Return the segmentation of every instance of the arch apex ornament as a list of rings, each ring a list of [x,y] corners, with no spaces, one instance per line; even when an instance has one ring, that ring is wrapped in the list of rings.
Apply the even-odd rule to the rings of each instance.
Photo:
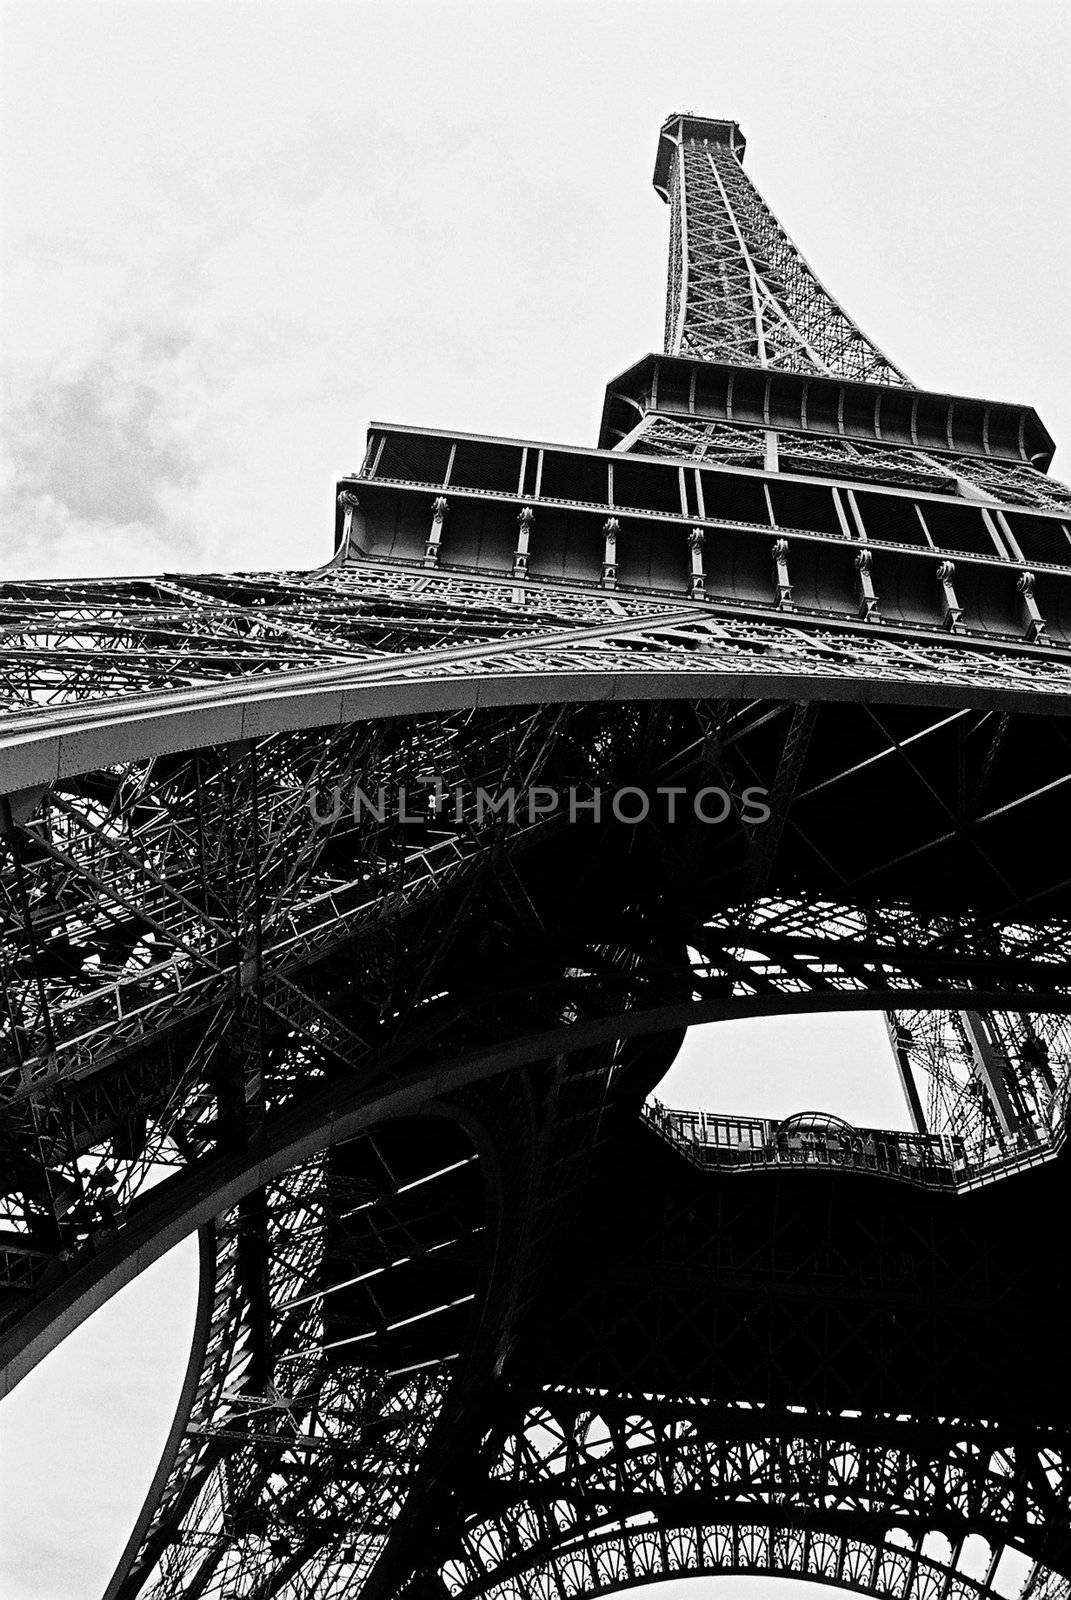
[[[167,1450],[106,1600],[578,1600],[670,1576],[731,1572],[806,1577],[888,1600],[1067,1600],[1071,1566],[1071,1403],[1065,1342],[1071,1062],[1071,896],[1060,872],[1071,778],[1071,492],[1045,475],[1054,444],[1032,408],[917,390],[827,293],[746,177],[739,125],[685,112],[663,125],[654,182],[672,210],[666,344],[609,385],[598,449],[372,423],[362,469],[337,485],[334,559],[310,571],[7,583],[0,591],[0,1393],[143,1266],[198,1229],[203,1271],[194,1349]],[[884,1012],[909,1124],[890,1131],[807,1111],[781,1121],[665,1108],[653,1096],[692,1024],[865,1007]]]

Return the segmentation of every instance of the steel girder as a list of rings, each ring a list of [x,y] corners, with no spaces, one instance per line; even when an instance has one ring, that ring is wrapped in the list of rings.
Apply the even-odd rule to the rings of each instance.
[[[855,439],[834,439],[801,431],[769,430],[750,424],[707,423],[680,417],[652,415],[632,440],[634,450],[697,461],[715,460],[761,470],[774,452],[782,471],[820,475],[838,473],[858,483],[891,484],[941,491],[953,489],[959,483],[969,484],[975,492],[1002,504],[1033,506],[1049,510],[1066,510],[1071,503],[1068,488],[1028,465],[1005,461],[985,461],[973,456],[925,454],[892,445],[877,445]]]

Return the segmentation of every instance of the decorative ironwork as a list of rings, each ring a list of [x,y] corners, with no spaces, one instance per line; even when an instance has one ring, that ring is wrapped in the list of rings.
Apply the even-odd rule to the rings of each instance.
[[[945,1422],[920,1430],[916,1448],[905,1448],[892,1419],[805,1415],[758,1406],[720,1408],[647,1395],[625,1405],[611,1396],[550,1389],[509,1429],[488,1437],[485,1448],[494,1516],[467,1526],[438,1572],[444,1592],[456,1598],[488,1594],[502,1600],[603,1593],[664,1577],[733,1572],[807,1577],[868,1593],[908,1597],[1059,1592],[1060,1582],[1040,1561],[1016,1560],[1008,1526],[1041,1525],[1062,1471],[1048,1443],[1038,1440],[1028,1464],[1020,1442],[983,1423]]]

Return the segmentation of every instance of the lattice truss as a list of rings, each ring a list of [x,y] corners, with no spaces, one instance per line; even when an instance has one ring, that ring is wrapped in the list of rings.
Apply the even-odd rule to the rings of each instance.
[[[1071,489],[1029,465],[998,461],[985,461],[975,457],[933,457],[943,468],[972,485],[984,495],[1013,504],[1035,505],[1044,509],[1063,510],[1071,503]]]
[[[214,1059],[227,1056],[227,1027],[286,1028],[311,1051],[350,1065],[370,1049],[359,1030],[342,1029],[304,988],[299,974],[483,869],[509,820],[478,800],[547,777],[590,785],[628,756],[644,718],[636,707],[599,710],[553,705],[526,713],[462,711],[452,716],[376,721],[332,733],[297,733],[118,765],[27,795],[10,815],[6,841],[5,1088],[16,1105],[152,1043],[164,1075],[182,1026],[204,1030],[183,1081],[208,1086],[198,1103],[174,1085],[165,1129],[169,1150],[195,1139],[198,1120],[211,1111]],[[780,976],[789,990],[810,987],[816,975],[793,949],[792,938],[817,928],[837,951],[832,980],[873,990],[926,980],[867,971],[875,948],[896,952],[911,967],[919,941],[934,936],[940,920],[892,906],[860,912],[805,897],[712,913],[694,939],[712,938],[711,960],[696,958],[695,983],[719,982],[730,943],[742,925],[765,942],[733,957],[754,992]],[[738,789],[766,777],[780,816],[751,839],[746,880],[762,892],[787,818],[807,836],[802,807],[810,802],[818,826],[837,785],[859,780],[851,762],[803,785],[800,775],[814,736],[817,712],[783,703],[775,709],[759,704],[690,713],[659,759],[674,772],[676,736],[696,753],[716,748],[725,782]],[[959,732],[979,765],[978,809],[972,824],[998,824],[1032,799],[1022,788],[1007,719],[967,712],[922,714],[907,751],[874,712],[863,719],[875,749],[865,767],[884,760],[923,791],[928,782],[920,746]],[[1041,918],[1017,926],[1015,889],[999,871],[1011,910],[1002,925],[960,915],[947,919],[948,963],[938,987],[954,973],[957,930],[993,962],[1022,960],[1023,982],[1062,994],[1062,922]],[[396,804],[404,786],[417,808],[431,804],[433,772],[452,798],[438,826],[413,831]],[[524,803],[508,834],[518,852],[563,824],[563,813],[526,818]],[[782,742],[768,771],[748,752],[773,718]],[[233,1118],[253,1117],[264,1090],[256,1064]],[[867,871],[894,874],[901,854],[894,844],[877,851]],[[273,1084],[273,1105],[283,1105],[289,1092],[288,1068]],[[95,1125],[85,1110],[78,1143]],[[950,811],[937,810],[935,843]],[[294,1070],[316,1078],[312,1060]]]
[[[279,734],[254,742],[129,763],[56,784],[11,823],[7,837],[4,1170],[8,1175],[4,1243],[12,1314],[107,1257],[143,1204],[198,1176],[210,1158],[270,1150],[274,1120],[321,1092],[329,1099],[384,1081],[384,1047],[453,1060],[459,1045],[603,1015],[599,1039],[612,1043],[619,1011],[677,1000],[683,1020],[697,1001],[722,1007],[841,991],[899,997],[963,984],[964,968],[1042,1003],[1069,1004],[1063,923],[923,915],[902,905],[855,907],[767,893],[775,834],[758,843],[750,867],[752,894],[690,927],[692,955],[685,977],[634,945],[535,981],[529,961],[518,959],[514,989],[480,1010],[481,985],[444,1010],[453,979],[439,966],[456,936],[458,898],[492,875],[506,915],[538,941],[554,940],[515,867],[559,826],[551,818],[505,835],[498,818],[477,819],[470,800],[479,781],[614,777],[652,738],[645,714],[630,705],[615,711],[552,707],[373,723],[344,732]],[[328,1329],[323,1318],[326,1262],[345,1280],[395,1272],[458,1249],[458,1235],[427,1234],[428,1218],[397,1217],[398,1192],[413,1181],[368,1157],[344,1170],[322,1158],[290,1170],[228,1212],[212,1236],[211,1289],[188,1424],[124,1593],[154,1571],[157,1594],[356,1594],[381,1553],[426,1445],[464,1335],[425,1352],[416,1376],[406,1355],[390,1355],[391,1318]],[[760,703],[697,713],[663,749],[654,776],[672,778],[695,762],[698,731],[704,767],[737,782],[764,775],[746,752],[755,727],[767,727],[772,708]],[[461,815],[406,833],[398,819],[331,803],[336,789],[418,779],[434,769],[470,798]],[[770,785],[778,808],[801,795],[802,760],[813,734],[813,712],[781,706],[783,740]],[[446,1314],[477,1291],[451,1258],[451,1293],[424,1291],[393,1320]],[[377,1365],[338,1364],[330,1349],[372,1334],[385,1346]],[[362,1205],[376,1224],[339,1250],[337,1232]],[[547,1188],[550,1212],[568,1191],[560,1176]],[[602,1102],[607,1066],[595,1073]]]
[[[408,1575],[415,1549],[405,1519],[420,1472],[452,1470],[458,1409],[458,1345],[474,1355],[469,1315],[478,1309],[485,1329],[495,1325],[494,1305],[473,1306],[485,1284],[490,1242],[476,1149],[441,1125],[425,1143],[414,1119],[341,1146],[269,1190],[264,1214],[273,1304],[270,1326],[275,1382],[264,1385],[263,1351],[254,1383],[251,1354],[230,1330],[265,1325],[237,1290],[232,1236],[241,1241],[241,1216],[230,1218],[216,1258],[228,1303],[217,1289],[203,1357],[195,1347],[192,1369],[202,1374],[186,1433],[154,1515],[136,1539],[139,1554],[120,1593],[180,1594],[350,1597],[365,1593],[398,1520],[401,1576]],[[508,1087],[499,1085],[469,1103],[484,1136],[494,1130],[499,1156],[512,1151],[517,1160],[498,1179],[497,1237],[525,1257],[560,1217],[586,1173],[617,1051],[613,1048],[579,1070],[551,1072],[557,1119],[544,1141],[538,1174],[532,1174],[530,1143]],[[502,1187],[525,1195],[524,1211],[502,1216]],[[217,1357],[220,1328],[229,1330],[225,1369]],[[519,1278],[511,1295],[514,1314],[524,1306]]]
[[[289,1027],[306,1052],[290,1075],[315,1082],[320,1057],[350,1062],[365,1049],[359,1037],[339,1027],[302,987],[296,973],[482,867],[494,834],[492,817],[476,827],[472,814],[477,783],[501,787],[511,775],[542,774],[556,736],[572,751],[591,736],[584,714],[545,710],[520,721],[512,714],[396,725],[377,723],[345,733],[278,735],[257,743],[121,765],[25,797],[8,833],[9,870],[4,887],[10,952],[5,966],[7,1085],[13,1104],[28,1114],[37,1094],[140,1051],[144,1087],[130,1099],[131,1084],[87,1078],[86,1104],[64,1111],[36,1106],[51,1192],[28,1197],[30,1215],[104,1216],[182,1143],[196,1147],[199,1121],[214,1118],[214,1077],[251,1026]],[[344,812],[327,827],[315,826],[309,804],[328,817],[336,789],[351,797],[358,778],[373,796],[381,780],[419,790],[420,776],[432,771],[465,790],[467,810],[439,832],[407,843],[402,824]],[[112,1194],[105,1166],[74,1170],[68,1158],[124,1107],[128,1114],[133,1166]],[[701,627],[645,636],[639,660],[659,664],[678,653],[687,670],[707,636]],[[779,782],[788,798],[812,723],[789,716]],[[782,958],[740,957],[752,989],[766,962],[791,987],[814,982],[806,962],[795,972]],[[904,951],[931,926],[927,920],[890,912],[888,943]],[[185,1025],[204,1033],[180,1082],[169,1079]],[[254,1113],[262,1089],[253,1070],[230,1114],[236,1126]],[[168,1081],[166,1114],[158,1109],[150,1139],[134,1108]],[[753,869],[758,883],[768,871],[777,827],[758,837]],[[800,931],[817,917],[836,938],[838,908],[818,912],[804,902]],[[843,969],[872,987],[862,944]],[[273,1104],[284,1104],[291,1069],[277,1068]],[[1058,952],[1063,933],[1034,930],[1029,937],[1040,952],[1047,937]],[[847,915],[842,940],[877,926]],[[612,723],[605,722],[591,749],[613,750]],[[738,713],[733,740],[742,750],[751,719]],[[844,652],[830,650],[826,669],[843,671]],[[723,970],[717,955],[707,975],[714,985]],[[764,775],[745,765],[736,782]],[[617,726],[626,730],[634,713],[621,713]],[[789,911],[778,906],[769,934]],[[590,761],[571,772],[592,778]],[[1008,932],[1009,957],[1021,936]],[[932,738],[948,719],[935,717]]]
[[[125,1592],[243,1596],[269,1592],[306,1596],[359,1594],[404,1503],[441,1412],[455,1353],[444,1347],[442,1326],[453,1309],[474,1299],[473,1257],[483,1225],[473,1213],[458,1237],[449,1225],[458,1218],[444,1180],[474,1158],[439,1159],[438,1170],[399,1173],[372,1137],[295,1169],[229,1214],[205,1238],[212,1264],[202,1284],[202,1337],[195,1349],[196,1392],[161,1495],[144,1527]],[[373,1293],[387,1279],[399,1303],[432,1260],[450,1267],[452,1299],[437,1320],[436,1337],[417,1353],[397,1336],[381,1312],[391,1296]],[[348,1292],[344,1315],[331,1315],[340,1289]],[[401,1335],[422,1318],[398,1317]]]
[[[496,819],[473,816],[405,834],[397,819],[332,805],[332,793],[438,772],[471,797],[477,782],[613,775],[615,754],[649,740],[641,714],[550,707],[368,724],[345,732],[280,734],[246,744],[127,763],[56,784],[11,823],[6,887],[4,1172],[10,1175],[3,1235],[12,1315],[109,1257],[141,1206],[198,1177],[211,1158],[270,1149],[274,1119],[321,1091],[329,1100],[384,1080],[383,1047],[454,1057],[459,1044],[570,1020],[603,1013],[610,1042],[619,1010],[681,998],[681,974],[623,952],[559,973],[532,1005],[533,967],[517,960],[519,987],[481,1017],[476,992],[463,995],[464,1029],[441,999],[453,982],[440,968],[462,896],[492,872],[507,915],[547,935],[512,867],[556,827],[552,818],[505,839]],[[463,1314],[478,1285],[454,1232],[434,1231],[457,1207],[398,1217],[398,1192],[414,1178],[377,1169],[372,1157],[344,1168],[322,1157],[289,1170],[224,1214],[211,1239],[210,1291],[186,1424],[123,1592],[150,1581],[155,1595],[358,1595],[418,1475],[466,1332],[429,1348],[391,1353],[411,1316],[420,1329]],[[692,929],[687,1004],[746,1005],[751,999],[884,989],[890,999],[961,983],[965,962],[1040,1004],[1069,1002],[1063,924],[928,917],[901,905],[878,910],[767,895],[723,908]],[[423,1263],[413,1298],[383,1315],[327,1326],[324,1276],[399,1280]],[[812,1566],[825,1546],[784,1537],[757,1546],[722,1527],[719,1560]],[[770,786],[779,805],[798,791],[812,717],[782,707],[783,745]],[[721,769],[739,752],[739,780],[763,776],[745,756],[749,729],[771,713],[761,704],[724,710],[714,746]],[[858,1539],[829,1544],[880,1589],[892,1577]],[[343,1362],[330,1346],[371,1335],[384,1351],[376,1362]],[[656,777],[686,769],[693,724],[666,747]],[[772,872],[771,846],[760,843],[751,865],[756,892]],[[376,1224],[339,1246],[338,1234],[352,1211]],[[426,1279],[428,1263],[450,1262],[449,1291]],[[473,1214],[465,1236],[478,1241],[481,1220]],[[558,1180],[547,1191],[560,1206],[566,1187]]]
[[[509,831],[474,808],[475,787],[628,777],[654,726],[635,705],[463,711],[272,735],[121,762],[16,796],[6,822],[3,1159],[6,1314],[13,1321],[122,1255],[128,1235],[199,1186],[211,1161],[240,1164],[272,1148],[277,1120],[323,1096],[324,1124],[344,1097],[505,1036],[534,1038],[529,1059],[547,1052],[539,1031],[586,1022],[606,1050],[623,1011],[677,1004],[682,1025],[699,1004],[712,1016],[776,998],[880,993],[890,1005],[974,986],[978,1004],[1068,1005],[1067,928],[1060,920],[955,916],[770,892],[778,841],[805,825],[798,807],[845,770],[802,783],[816,713],[786,701],[701,706],[678,732],[658,734],[655,778],[696,770],[770,786],[776,819],[745,845],[749,888],[690,926],[687,978],[643,944],[608,951],[593,933],[583,960],[535,981],[529,952],[547,943],[546,913],[518,872],[560,824],[552,818]],[[465,1319],[480,1269],[450,1264],[457,1291],[442,1292],[427,1271],[459,1246],[406,1212],[400,1237],[392,1214],[407,1177],[377,1177],[375,1240],[336,1241],[362,1174],[317,1157],[214,1209],[222,1219],[208,1239],[210,1292],[180,1433],[137,1541],[122,1594],[358,1595],[390,1551],[434,1439],[445,1436],[449,1376],[472,1339]],[[307,577],[183,580],[181,604],[169,580],[9,589],[8,726],[21,737],[89,712],[211,705],[221,686],[279,688],[444,683],[467,674],[539,677],[590,671],[687,678],[710,668],[814,683],[860,680],[986,692],[1066,693],[1067,667],[1030,658],[703,616],[656,601],[563,595],[518,610],[508,585],[459,576],[337,571]],[[357,782],[367,794],[435,773],[467,795],[460,816],[417,830],[348,803]],[[409,1302],[341,1329],[325,1319],[325,1276],[404,1275],[423,1263]],[[482,986],[461,990],[452,951],[479,973],[489,956],[456,943],[492,893],[498,929],[524,932],[511,978],[488,1004]],[[804,1539],[757,1546],[723,1528],[719,1560],[813,1566],[818,1546]],[[845,1572],[863,1587],[893,1583],[879,1542],[833,1540]],[[997,771],[1007,718],[965,711],[951,713]],[[394,1353],[409,1317],[454,1331],[450,1341]],[[378,1359],[343,1361],[327,1347],[369,1335]],[[568,1189],[560,1174],[531,1215],[547,1225]],[[949,712],[920,713],[914,741],[941,738]],[[772,721],[782,731],[772,764],[750,745]],[[911,762],[878,717],[882,759]],[[601,1104],[609,1082],[604,1064],[592,1092]],[[995,810],[1021,801],[998,789]]]
[[[556,595],[544,606],[518,610],[509,587],[461,577],[435,583],[422,575],[334,567],[321,572],[207,577],[12,583],[0,587],[1,663],[4,710],[19,711],[239,679],[245,681],[368,664],[418,651],[518,642],[544,630],[550,620],[570,628],[591,621],[660,614],[665,603],[626,598],[611,609],[601,596]]]
[[[905,375],[863,334],[821,284],[745,174],[738,155],[729,142],[692,134],[685,128],[670,170],[671,235],[665,347],[671,353],[781,370],[816,371],[850,379],[906,384]]]
[[[475,826],[471,814],[478,784],[523,776],[549,733],[541,718],[496,717],[500,737],[465,748],[457,736],[470,716],[401,730],[382,723],[332,738],[303,734],[119,766],[52,788],[30,816],[10,826],[6,842],[3,1079],[8,1116],[5,1146],[29,1230],[83,1238],[124,1208],[160,1166],[191,1159],[209,1145],[254,1140],[264,1116],[323,1079],[329,1061],[351,1073],[370,1055],[369,1039],[340,1020],[299,977],[340,951],[367,948],[369,999],[394,955],[382,932],[482,867],[500,826],[492,816]],[[411,802],[426,819],[429,770],[465,792],[469,811],[439,830],[410,826],[378,796],[409,786]],[[21,1144],[38,1152],[41,1188],[22,1187]],[[99,1137],[110,1152],[110,1165],[92,1153]],[[65,1087],[77,1077],[85,1086],[72,1098]],[[382,986],[372,1006],[391,1004]]]
[[[832,680],[849,677],[903,686],[955,684],[971,690],[1028,688],[1042,696],[1067,694],[1071,669],[1065,657],[975,650],[964,640],[899,640],[888,635],[717,615],[652,597],[542,590],[518,605],[514,585],[470,575],[386,570],[367,565],[311,573],[185,578],[181,605],[170,580],[140,579],[8,584],[0,588],[0,675],[12,739],[82,724],[56,714],[111,701],[119,712],[195,712],[220,706],[216,690],[229,683],[244,697],[255,691],[369,689],[446,678],[584,673],[685,676],[718,672]],[[183,700],[162,698],[184,690],[205,691]]]
[[[373,725],[337,735],[279,735],[257,744],[134,763],[54,786],[7,836],[4,1081],[11,1114],[9,1150],[31,1138],[48,1157],[40,1177],[48,1190],[24,1192],[25,1223],[83,1228],[123,1207],[157,1164],[218,1137],[216,1102],[233,1056],[245,1060],[245,1080],[226,1104],[231,1125],[247,1138],[266,1102],[281,1108],[295,1089],[321,1080],[327,1060],[352,1066],[371,1049],[360,1029],[342,1025],[305,985],[303,974],[485,868],[503,819],[476,813],[478,788],[497,795],[511,777],[545,776],[556,744],[567,750],[573,776],[592,777],[600,769],[577,751],[590,736],[590,718],[542,710],[520,720],[511,714]],[[792,944],[818,925],[839,949],[840,982],[863,987],[927,982],[924,975],[877,978],[867,970],[875,948],[904,953],[936,932],[932,920],[890,908],[883,931],[875,916],[778,901],[757,916],[743,908],[707,922],[711,959],[698,957],[693,981],[715,993],[731,953],[745,991],[810,989],[819,973]],[[438,830],[413,832],[393,810],[381,819],[354,796],[409,784],[414,805],[432,793],[419,780],[431,770],[464,799]],[[1060,968],[1046,964],[1045,950],[1060,951],[1062,925],[1017,931],[1012,921],[1003,937],[1011,966],[1020,948],[1047,969],[1023,980],[1061,986]],[[125,1119],[125,1176],[90,1153],[97,1128],[111,1141],[116,1116]],[[255,1042],[265,1030],[285,1033],[289,1059],[275,1062],[266,1088],[262,1045],[248,1048],[247,1029]],[[511,845],[521,850],[561,821],[523,819]],[[786,787],[804,721],[788,719],[781,782]],[[970,936],[996,962],[1001,938],[982,921]],[[759,885],[770,869],[770,845],[760,832],[752,880]],[[750,953],[730,950],[741,915],[757,942]],[[86,1086],[73,1101],[64,1088],[75,1077]],[[634,714],[621,712],[617,728],[626,735]],[[612,752],[611,728],[604,723],[598,738]],[[749,723],[745,714],[735,736],[742,746]]]
[[[903,373],[861,331],[823,287],[750,181],[728,132],[721,139],[690,131],[684,122],[669,171],[671,218],[665,344],[667,353],[769,369],[818,372],[849,379],[911,387]],[[774,463],[780,471],[846,476],[930,489],[967,490],[1002,502],[1058,510],[1071,505],[1071,491],[1029,464],[879,446],[849,439],[652,415],[630,440],[629,449],[695,460],[707,459],[761,469]]]
[[[918,1091],[927,1130],[961,1139],[969,1162],[994,1167],[1064,1135],[1071,1073],[1071,1027],[1066,1016],[991,1012],[984,1020],[983,1046],[988,1040],[1001,1084],[1006,1086],[1005,1118],[979,1069],[978,1043],[969,1018],[959,1012],[897,1011],[890,1016],[894,1045],[902,1050]]]
[[[1068,1493],[1066,1462],[1058,1440],[1023,1443],[985,1423],[949,1420],[920,1430],[908,1444],[892,1418],[876,1430],[851,1415],[804,1416],[767,1407],[685,1403],[655,1396],[623,1402],[612,1396],[549,1388],[515,1425],[486,1436],[484,1460],[495,1516],[470,1523],[437,1573],[443,1590],[455,1600],[492,1596],[496,1600],[550,1600],[607,1592],[666,1577],[733,1572],[799,1576],[901,1600],[1064,1594],[1067,1583],[1044,1564],[1008,1544],[1008,1529],[1043,1526]]]
[[[932,492],[958,494],[964,489],[1007,505],[1035,506],[1047,510],[1064,510],[1071,505],[1071,489],[1030,465],[870,444],[865,441],[742,425],[696,421],[651,413],[629,442],[632,450],[696,462],[708,461],[760,470],[768,469],[774,463],[781,472],[844,478],[857,482],[869,481]]]

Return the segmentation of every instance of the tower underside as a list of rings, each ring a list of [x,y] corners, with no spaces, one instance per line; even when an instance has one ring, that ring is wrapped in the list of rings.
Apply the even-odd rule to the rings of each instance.
[[[664,126],[655,181],[672,208],[667,354],[645,358],[609,386],[597,450],[372,424],[362,473],[339,484],[334,560],[315,572],[12,584],[3,591],[4,1044],[2,1365],[8,1387],[111,1292],[193,1229],[201,1232],[201,1295],[189,1374],[158,1476],[109,1594],[563,1599],[677,1573],[789,1572],[903,1600],[1066,1595],[1071,1405],[1062,1360],[1071,977],[1063,824],[1071,767],[1071,495],[1046,476],[1053,443],[1032,409],[916,390],[831,299],[748,183],[737,125],[679,116]],[[693,1023],[860,1007],[883,1010],[917,1133],[690,1117],[646,1103]]]

